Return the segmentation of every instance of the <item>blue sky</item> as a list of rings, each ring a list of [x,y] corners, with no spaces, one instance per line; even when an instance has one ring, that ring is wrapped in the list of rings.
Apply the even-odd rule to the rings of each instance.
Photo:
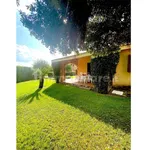
[[[30,33],[27,28],[25,28],[22,24],[20,20],[20,15],[18,11],[17,9],[16,11],[16,61],[17,65],[28,66],[32,66],[33,62],[37,59],[43,59],[51,63],[52,58],[53,59],[62,57],[63,56],[59,53],[57,53],[54,55],[50,54],[49,50],[39,41],[32,36],[31,37]],[[25,6],[32,3],[34,1],[32,0],[20,0],[20,5],[18,9],[20,9],[27,13],[28,13],[26,8]]]

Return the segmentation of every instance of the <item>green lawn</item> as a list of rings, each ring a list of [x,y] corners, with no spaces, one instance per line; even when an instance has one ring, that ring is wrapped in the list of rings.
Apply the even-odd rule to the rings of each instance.
[[[34,81],[23,82],[17,84],[17,150],[41,150],[45,149],[49,150],[54,149],[59,150],[63,149],[68,150],[68,149],[83,150],[115,150],[130,149],[130,99],[113,96],[103,95],[90,91],[81,89],[67,85],[57,84],[52,80],[46,79],[44,87],[42,90],[38,90],[38,81],[34,80]]]

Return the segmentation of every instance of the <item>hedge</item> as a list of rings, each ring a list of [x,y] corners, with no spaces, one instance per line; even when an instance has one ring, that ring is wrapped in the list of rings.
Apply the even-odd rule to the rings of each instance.
[[[33,80],[34,79],[33,72],[32,68],[28,67],[21,66],[17,66],[17,71],[16,69],[17,73],[17,81],[16,79],[17,83],[25,81]]]

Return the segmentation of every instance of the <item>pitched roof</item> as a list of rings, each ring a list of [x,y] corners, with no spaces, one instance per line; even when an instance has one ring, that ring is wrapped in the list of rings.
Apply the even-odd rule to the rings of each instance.
[[[52,63],[61,61],[75,59],[76,58],[80,58],[88,56],[92,56],[93,55],[87,52],[83,52],[85,53],[81,53],[76,55],[68,56],[56,59],[52,60]],[[123,50],[130,49],[131,47],[131,45],[123,45],[122,47],[121,45],[119,52]]]
[[[52,60],[52,64],[54,62],[64,61],[62,60],[69,60],[73,59],[78,58],[89,56],[91,56],[91,54],[87,52],[85,52],[77,55],[67,56],[65,57]]]

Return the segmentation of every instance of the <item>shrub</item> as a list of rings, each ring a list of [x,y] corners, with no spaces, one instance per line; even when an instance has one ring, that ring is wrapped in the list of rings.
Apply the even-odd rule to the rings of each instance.
[[[119,53],[114,53],[110,54],[106,56],[101,57],[97,57],[91,60],[91,75],[94,77],[93,82],[95,86],[95,90],[100,93],[107,94],[112,84],[112,80],[114,75],[116,72],[116,67],[119,61]]]

